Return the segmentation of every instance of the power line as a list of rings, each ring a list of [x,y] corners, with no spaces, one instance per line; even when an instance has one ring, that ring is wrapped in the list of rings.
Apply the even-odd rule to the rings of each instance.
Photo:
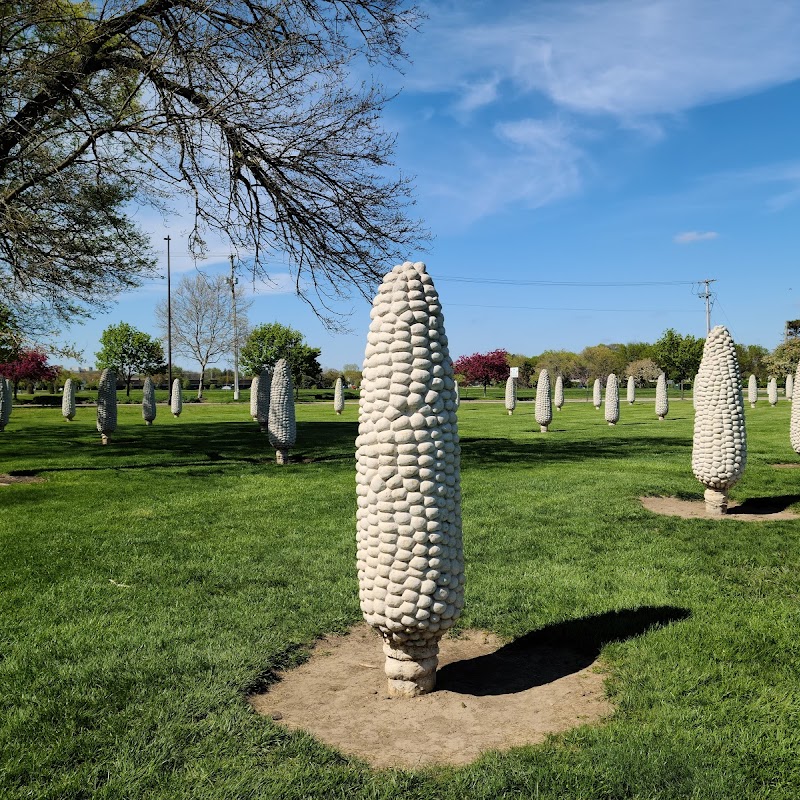
[[[637,282],[601,282],[579,281],[534,281],[510,279],[471,278],[456,276],[436,275],[436,282],[441,280],[448,281],[468,283],[527,286],[582,287],[607,287],[611,288],[628,287],[695,285],[698,281],[659,281]]]
[[[447,303],[448,308],[453,306],[464,307],[529,310],[540,311],[569,312],[595,312],[628,313],[636,312],[641,313],[681,313],[694,314],[703,313],[702,310],[694,309],[674,309],[660,308],[656,309],[606,308],[575,308],[553,307],[537,307],[514,305],[495,305],[460,303]]]

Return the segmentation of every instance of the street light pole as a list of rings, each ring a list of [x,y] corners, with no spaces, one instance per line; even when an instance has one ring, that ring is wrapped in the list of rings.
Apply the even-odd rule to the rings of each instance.
[[[170,248],[171,236],[163,237],[167,243],[167,311],[168,323],[167,338],[168,360],[168,389],[170,400],[172,402],[172,358],[171,335],[171,275]]]
[[[233,346],[234,366],[234,401],[238,401],[240,394],[239,388],[238,353],[238,344],[237,315],[235,287],[239,280],[235,277],[234,258],[233,254],[230,254],[231,274],[228,280],[231,289],[232,297]]]

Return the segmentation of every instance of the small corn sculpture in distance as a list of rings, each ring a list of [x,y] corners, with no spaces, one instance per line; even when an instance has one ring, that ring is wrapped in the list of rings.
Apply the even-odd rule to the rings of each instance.
[[[785,381],[785,396],[790,403],[792,401],[794,380],[792,374],[787,374]]]
[[[12,394],[9,390],[6,379],[0,376],[0,431],[3,431],[7,425],[10,414],[6,409],[10,407],[12,400]]]
[[[72,378],[68,378],[65,382],[63,389],[62,404],[62,415],[66,420],[71,421],[74,419],[76,411],[76,383]]]
[[[800,455],[800,402],[796,403],[792,403],[790,418],[790,439],[791,445],[796,452]],[[800,364],[799,362],[794,379],[794,383],[800,384]]]
[[[693,408],[696,410],[697,403],[696,402],[698,394],[698,375],[696,374],[692,382],[692,396]]]
[[[564,404],[564,395],[563,378],[561,374],[557,375],[554,390],[554,404],[556,409],[560,411]]]
[[[101,375],[98,388],[97,411],[97,421],[96,426],[101,435],[102,444],[107,445],[110,440],[110,436],[117,428],[117,408],[116,375],[114,371],[109,369],[104,369]]]
[[[778,402],[778,398],[777,379],[774,377],[770,377],[768,384],[768,399],[770,406],[776,406]]]
[[[707,336],[698,375],[699,380],[693,438],[692,469],[696,477],[705,487],[705,507],[708,515],[719,516],[725,514],[728,504],[728,491],[740,478],[746,463],[746,434],[740,373],[734,342],[726,327],[717,325]]]
[[[334,397],[334,410],[337,415],[340,415],[344,409],[344,392],[343,381],[341,377],[338,377],[335,384]]]
[[[656,389],[655,412],[658,417],[659,421],[663,421],[667,415],[669,410],[669,406],[665,373],[661,372],[658,378]]]
[[[635,380],[633,376],[629,376],[627,380],[627,402],[631,405],[635,404],[636,392],[636,385]]]
[[[540,372],[537,384],[535,403],[535,419],[542,433],[546,433],[552,420],[552,408],[550,392],[550,382],[548,370],[543,368]]]
[[[270,443],[276,450],[276,463],[281,466],[288,463],[289,458],[288,451],[296,444],[296,428],[293,385],[290,366],[285,359],[279,359],[275,365],[271,378],[270,395],[268,419],[268,438]],[[266,383],[263,373],[259,386]]]
[[[155,386],[150,376],[147,376],[143,387],[142,414],[146,425],[151,426],[156,417],[157,407],[156,408]]]
[[[598,411],[601,407],[602,401],[601,383],[599,378],[594,380],[593,391],[593,404]]]
[[[454,390],[453,388],[454,395],[454,399],[455,407],[457,410],[460,406],[460,398],[458,382],[454,380]]]
[[[258,420],[257,404],[258,402],[258,385],[261,377],[257,375],[253,377],[250,388],[250,415],[254,422]]]
[[[505,407],[509,415],[512,415],[516,406],[516,382],[514,378],[509,376],[506,381],[505,394]]]
[[[751,374],[748,383],[748,400],[751,408],[755,408],[758,398],[758,386],[757,379],[755,374]]]
[[[171,412],[175,418],[179,417],[182,411],[183,404],[182,399],[181,384],[180,379],[177,378],[172,382],[170,403],[171,407]]]
[[[389,695],[410,698],[434,689],[440,637],[451,627],[463,608],[464,579],[461,525],[460,452],[452,367],[438,294],[424,264],[405,262],[386,275],[374,300],[362,374],[357,445],[357,527],[359,594],[364,620],[382,634]]]
[[[255,418],[259,425],[261,431],[266,433],[268,431],[271,396],[272,378],[272,373],[265,367],[263,367],[258,377],[258,382],[256,392],[256,411]]]
[[[619,394],[619,388],[617,376],[612,372],[607,378],[605,398],[605,419],[609,426],[614,426],[619,420],[620,413]]]

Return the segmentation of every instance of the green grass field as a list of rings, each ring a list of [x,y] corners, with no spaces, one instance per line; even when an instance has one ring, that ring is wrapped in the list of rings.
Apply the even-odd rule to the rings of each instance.
[[[299,663],[316,636],[346,629],[360,619],[355,573],[354,402],[337,418],[329,404],[298,405],[299,431],[294,463],[281,469],[244,405],[187,405],[177,421],[161,406],[154,426],[144,426],[138,406],[120,406],[120,426],[110,447],[100,446],[92,408],[79,408],[74,422],[66,423],[57,409],[17,408],[0,440],[0,472],[39,476],[45,481],[0,488],[0,798],[70,799],[421,798],[798,798],[800,788],[800,523],[687,520],[651,515],[637,501],[645,493],[701,498],[702,489],[690,472],[692,403],[673,400],[668,420],[658,423],[651,402],[622,407],[622,423],[611,429],[589,403],[569,403],[555,418],[549,435],[534,433],[533,403],[522,403],[510,418],[500,404],[464,403],[459,411],[467,588],[462,627],[483,627],[510,639],[537,630],[580,650],[601,652],[616,713],[603,726],[579,728],[537,746],[487,754],[468,768],[379,772],[252,712],[244,696],[271,683],[275,670]],[[772,469],[771,463],[800,461],[788,443],[789,404],[747,410],[750,461],[733,499],[777,498],[800,511],[800,471]]]

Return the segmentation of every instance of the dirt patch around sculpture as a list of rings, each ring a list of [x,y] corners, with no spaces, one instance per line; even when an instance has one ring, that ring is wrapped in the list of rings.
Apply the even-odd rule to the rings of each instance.
[[[410,700],[388,698],[381,638],[367,625],[358,625],[346,636],[327,637],[317,642],[307,663],[281,674],[267,692],[248,698],[256,711],[291,729],[302,729],[343,753],[361,758],[373,766],[413,768],[439,764],[467,765],[484,752],[542,742],[547,735],[601,720],[614,710],[604,694],[604,675],[594,654],[543,644],[528,648],[505,643],[493,634],[473,629],[441,641],[436,691]]]
[[[44,482],[44,479],[40,477],[32,475],[16,475],[0,474],[0,486],[8,486],[16,484],[21,484],[40,483]]]
[[[724,516],[711,516],[706,513],[704,499],[684,500],[672,497],[641,497],[640,500],[645,509],[657,514],[680,517],[687,519],[699,518],[713,520],[733,519],[737,521],[747,521],[758,522],[800,519],[800,515],[788,509],[789,506],[800,501],[800,496],[792,495],[768,498],[751,498],[740,504],[731,500],[727,512]]]

